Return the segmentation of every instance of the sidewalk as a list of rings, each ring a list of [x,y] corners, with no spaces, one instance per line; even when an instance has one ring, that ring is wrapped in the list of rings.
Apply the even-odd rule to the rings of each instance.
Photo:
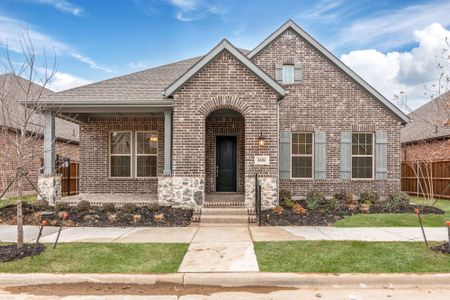
[[[110,242],[119,243],[180,243],[203,242],[242,242],[310,240],[348,240],[371,241],[398,241],[402,242],[419,241],[423,239],[420,227],[402,227],[346,228],[324,227],[292,226],[263,227],[251,226],[237,226],[235,227],[126,227],[68,227],[63,229],[60,238],[60,242],[99,242],[106,243]],[[425,231],[429,241],[446,241],[448,237],[446,228],[426,227]],[[16,225],[0,225],[0,242],[16,242]],[[46,226],[40,239],[44,243],[51,243],[55,241],[59,227]],[[25,242],[34,242],[39,230],[37,226],[25,226]],[[242,233],[249,232],[248,236]]]

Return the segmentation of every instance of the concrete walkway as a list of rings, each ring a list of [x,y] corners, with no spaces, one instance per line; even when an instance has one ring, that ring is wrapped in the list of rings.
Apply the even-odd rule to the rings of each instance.
[[[281,241],[304,240],[349,240],[372,241],[399,241],[406,242],[423,240],[421,229],[417,227],[385,227],[363,228],[358,227],[352,228],[293,226],[266,227],[248,226],[237,226],[235,227],[172,227],[168,228],[158,227],[104,227],[100,228],[94,227],[74,227],[64,228],[60,237],[60,242],[104,242],[127,243],[191,243],[195,244],[216,242],[223,243],[244,243],[254,241]],[[447,229],[443,227],[428,227],[424,229],[429,241],[443,241],[448,240]],[[8,225],[0,225],[0,242],[16,242],[16,226]],[[54,243],[59,228],[47,226],[43,231],[42,243]],[[26,242],[34,241],[39,230],[37,226],[25,226],[25,238]]]

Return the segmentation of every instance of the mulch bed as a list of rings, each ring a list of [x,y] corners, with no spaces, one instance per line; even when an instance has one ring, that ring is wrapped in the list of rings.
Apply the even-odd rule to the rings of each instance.
[[[146,207],[138,207],[135,212],[130,213],[122,210],[122,208],[118,208],[113,212],[108,212],[99,207],[94,207],[87,211],[81,211],[75,207],[70,207],[67,212],[68,218],[65,222],[64,226],[71,227],[92,227],[96,226],[103,227],[124,227],[128,226],[139,227],[147,226],[152,227],[167,227],[186,226],[190,224],[193,212],[192,210],[178,208],[162,207],[156,210],[151,210]],[[56,212],[54,208],[38,209],[29,204],[23,204],[24,225],[36,225],[41,223],[36,216],[36,212],[42,212],[43,217],[49,225],[58,226],[62,220],[61,215],[65,212]],[[0,224],[16,225],[16,205],[11,205],[0,209]]]
[[[290,225],[309,226],[331,226],[337,221],[347,216],[350,216],[363,213],[357,208],[353,210],[346,208],[334,211],[330,211],[326,209],[321,208],[314,210],[308,210],[306,214],[302,215],[295,214],[290,208],[284,208],[284,211],[282,215],[275,214],[273,210],[268,210],[262,211],[262,224],[268,226],[286,226]],[[388,211],[385,207],[378,205],[373,205],[367,213],[371,214],[378,213],[415,213],[416,206],[412,205],[400,207],[394,211]],[[428,206],[417,206],[420,210],[422,214],[444,214],[445,212],[439,208]],[[307,206],[303,201],[295,201],[305,207]]]
[[[450,254],[450,246],[448,242],[444,243],[443,244],[432,247],[430,248],[434,251],[440,252],[446,254]]]
[[[14,244],[10,245],[1,245],[0,248],[0,263],[7,262],[24,258],[33,255],[33,251],[35,251],[34,255],[37,255],[41,253],[45,250],[45,246],[42,244],[37,244],[36,249],[37,250],[34,250],[35,244],[26,244],[21,248],[17,248],[17,244]]]

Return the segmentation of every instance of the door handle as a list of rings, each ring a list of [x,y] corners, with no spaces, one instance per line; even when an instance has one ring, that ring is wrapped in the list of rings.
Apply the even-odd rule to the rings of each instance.
[[[219,169],[217,165],[216,167],[216,178],[220,177],[219,176]]]

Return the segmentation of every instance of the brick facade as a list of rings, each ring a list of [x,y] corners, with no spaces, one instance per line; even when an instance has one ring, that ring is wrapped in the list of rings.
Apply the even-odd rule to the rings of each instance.
[[[414,143],[406,143],[402,145],[402,149],[401,156],[402,161],[432,160],[435,161],[446,160],[450,160],[450,139],[443,138],[445,139],[435,139],[423,141],[419,141]]]
[[[11,139],[14,139],[16,132],[6,131],[0,131],[0,191],[3,191],[7,186],[10,181],[14,178],[18,163],[16,151],[17,151],[16,147],[12,144]],[[43,153],[43,139],[37,138],[31,138],[28,142],[27,149],[28,149],[27,153],[32,156],[27,160],[31,161],[26,169],[29,173],[29,179],[37,186],[39,172],[41,168]],[[69,158],[76,161],[79,161],[79,145],[74,143],[57,140],[55,145],[57,154],[61,156]],[[32,187],[26,180],[23,181],[25,193],[35,193]],[[8,193],[8,195],[15,195],[14,191],[13,193]]]
[[[133,139],[136,131],[146,130],[158,132],[158,143],[157,172],[158,176],[162,176],[164,163],[164,125],[162,116],[157,116],[153,117],[95,118],[90,119],[88,123],[80,126],[80,145],[81,149],[80,180],[80,193],[92,193],[155,194],[157,191],[157,184],[158,178],[110,178],[109,173],[109,134],[113,131],[132,131]]]

